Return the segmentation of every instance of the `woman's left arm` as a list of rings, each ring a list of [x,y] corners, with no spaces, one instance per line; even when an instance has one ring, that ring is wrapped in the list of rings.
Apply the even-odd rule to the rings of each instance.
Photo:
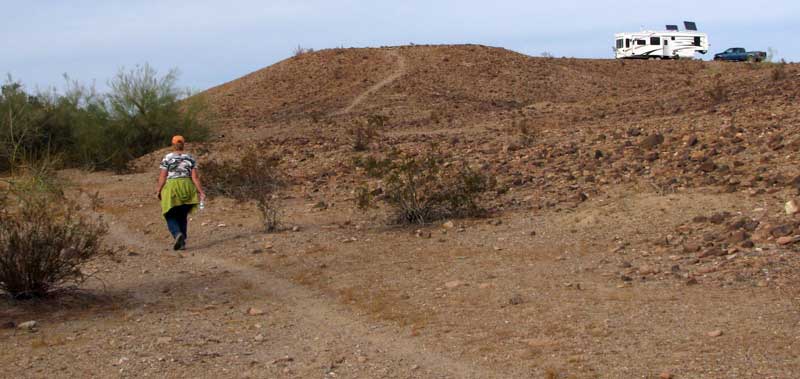
[[[198,191],[201,200],[204,200],[206,196],[203,190],[197,168],[193,168],[191,174],[191,178],[194,184]]]

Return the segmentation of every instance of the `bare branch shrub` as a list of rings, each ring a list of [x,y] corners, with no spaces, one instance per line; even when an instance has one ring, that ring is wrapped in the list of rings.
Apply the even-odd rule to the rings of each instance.
[[[380,135],[380,130],[384,127],[388,120],[386,116],[372,114],[364,118],[359,118],[355,119],[348,130],[348,134],[350,135],[354,151],[365,151],[369,149],[369,145]]]
[[[438,152],[430,152],[421,156],[406,156],[395,159],[382,179],[384,185],[382,199],[394,212],[394,222],[404,224],[423,224],[447,218],[478,217],[486,212],[480,205],[481,197],[495,186],[495,181],[486,175],[469,167],[465,162],[447,162],[446,157]],[[360,208],[367,208],[372,198],[368,188],[358,188],[357,193],[357,201]]]
[[[231,161],[223,162],[211,161],[205,164],[202,172],[209,196],[226,196],[243,202],[254,201],[262,217],[266,232],[273,232],[279,229],[282,214],[278,205],[272,195],[284,184],[278,168],[279,158],[274,155],[258,154],[263,148],[258,146],[252,148],[237,161]]]
[[[298,56],[309,53],[313,53],[315,49],[311,48],[305,48],[300,45],[298,45],[294,50],[293,52],[294,56]]]
[[[44,181],[39,178],[25,177],[11,182],[11,188],[2,196],[5,204],[0,212],[0,290],[17,299],[41,298],[79,285],[93,274],[85,271],[87,264],[99,258],[114,253],[103,246],[102,241],[107,232],[106,226],[80,214],[80,208],[76,203],[45,189],[34,190]]]

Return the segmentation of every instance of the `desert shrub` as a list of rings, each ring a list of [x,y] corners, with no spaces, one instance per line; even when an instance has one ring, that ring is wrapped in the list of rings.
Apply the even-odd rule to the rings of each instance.
[[[480,205],[481,197],[495,185],[494,180],[488,176],[473,169],[463,162],[450,164],[441,153],[431,152],[419,157],[409,156],[396,159],[382,179],[384,186],[380,197],[394,212],[393,222],[422,224],[446,218],[474,217],[482,215],[485,211]],[[357,202],[360,208],[367,208],[372,194],[369,189],[357,188]]]
[[[364,118],[358,118],[354,120],[347,131],[350,137],[354,151],[365,151],[369,149],[369,145],[380,135],[380,131],[385,125],[388,119],[384,116],[378,115],[371,115]]]
[[[44,179],[26,176],[11,183],[11,187],[3,196],[4,205],[0,213],[0,290],[17,299],[23,299],[45,297],[66,289],[73,288],[83,282],[93,274],[86,271],[86,264],[113,252],[103,247],[102,240],[108,230],[104,225],[80,214],[80,209],[76,204],[53,192],[41,187]]]
[[[714,78],[710,87],[706,90],[706,94],[713,104],[719,104],[727,101],[729,93],[728,87],[723,83],[722,78],[720,73],[715,74]]]
[[[201,170],[204,183],[207,193],[211,196],[224,196],[245,202],[254,201],[264,222],[265,230],[269,232],[276,231],[280,226],[282,213],[278,204],[272,196],[283,184],[283,179],[278,167],[280,161],[278,157],[274,155],[259,154],[261,147],[250,148],[238,161],[208,161]]]
[[[513,136],[518,144],[525,147],[530,146],[534,143],[536,138],[535,131],[533,126],[532,121],[526,118],[520,118],[512,120],[509,130],[509,133]]]
[[[770,76],[773,81],[780,81],[786,78],[787,76],[786,68],[786,64],[785,61],[781,61],[780,63],[774,64]]]
[[[353,157],[353,166],[363,169],[367,176],[373,178],[380,178],[387,174],[392,168],[394,162],[393,159],[396,158],[396,152],[390,152],[389,156],[381,158],[371,155],[363,157],[359,156]]]
[[[209,129],[205,112],[207,107],[201,96],[181,101],[188,93],[177,88],[178,71],[174,69],[160,77],[154,68],[146,64],[127,71],[121,69],[115,78],[110,81],[111,92],[107,95],[107,100],[110,116],[113,121],[103,142],[112,144],[109,163],[111,167],[118,170],[124,169],[129,161],[164,146],[171,136],[178,134],[185,136],[189,141],[202,141],[208,137]]]
[[[313,53],[315,49],[311,48],[305,48],[300,45],[299,45],[294,49],[293,54],[294,56],[298,56],[309,53]]]

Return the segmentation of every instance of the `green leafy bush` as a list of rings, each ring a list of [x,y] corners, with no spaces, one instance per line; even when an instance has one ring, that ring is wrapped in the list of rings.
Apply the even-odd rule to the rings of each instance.
[[[66,90],[62,95],[54,91],[28,94],[21,83],[8,79],[0,90],[0,171],[11,171],[25,161],[35,161],[48,156],[59,156],[66,166],[124,171],[131,160],[164,146],[172,135],[180,134],[193,141],[205,140],[209,134],[211,116],[206,111],[207,107],[201,97],[189,97],[188,93],[177,88],[177,71],[173,70],[161,77],[153,68],[146,64],[128,71],[122,70],[109,83],[110,93],[102,95],[67,78]]]

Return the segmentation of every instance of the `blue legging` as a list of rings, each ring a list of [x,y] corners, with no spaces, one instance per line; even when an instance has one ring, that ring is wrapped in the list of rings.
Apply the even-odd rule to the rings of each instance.
[[[190,204],[184,204],[172,208],[164,215],[166,220],[167,226],[174,239],[177,238],[178,234],[182,234],[185,238],[188,237],[187,226],[188,228],[188,215],[194,206]]]

